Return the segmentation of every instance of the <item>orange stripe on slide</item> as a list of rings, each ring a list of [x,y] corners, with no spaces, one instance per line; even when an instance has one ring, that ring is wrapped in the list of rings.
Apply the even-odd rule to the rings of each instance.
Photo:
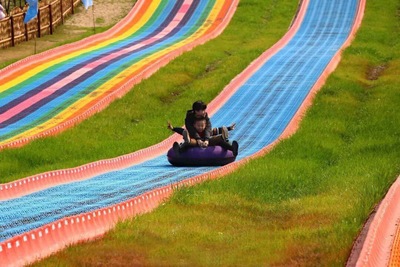
[[[395,220],[391,223],[396,223],[397,228],[394,242],[391,250],[391,254],[389,262],[389,266],[397,267],[400,266],[400,226],[399,228],[400,220],[400,212],[395,218]],[[400,203],[400,199],[398,199],[394,201],[397,203]],[[400,178],[400,177],[398,178],[399,180]]]

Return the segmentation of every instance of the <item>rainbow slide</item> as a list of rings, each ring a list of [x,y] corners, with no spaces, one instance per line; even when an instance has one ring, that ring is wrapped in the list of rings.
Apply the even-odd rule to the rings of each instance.
[[[236,162],[222,167],[173,167],[167,162],[166,153],[172,142],[181,138],[175,135],[154,146],[120,157],[87,164],[76,168],[43,173],[0,186],[0,266],[21,265],[46,256],[70,244],[100,236],[121,220],[149,211],[170,195],[176,187],[193,184],[231,172],[251,158],[264,154],[281,139],[294,132],[304,111],[310,104],[315,93],[338,63],[342,49],[349,44],[361,22],[365,6],[365,0],[303,0],[297,17],[287,34],[275,45],[264,53],[228,84],[218,97],[210,103],[209,109],[214,125],[223,125],[235,121],[237,126],[231,137],[240,143],[240,151]],[[87,63],[78,64],[81,68],[76,69],[77,73],[90,73]],[[97,83],[89,79],[82,84]],[[118,28],[124,27],[122,22]],[[123,54],[124,45],[120,49]]]
[[[174,1],[148,0],[139,0],[126,18],[110,30],[102,34],[28,58],[10,66],[0,71],[0,148],[22,145],[32,139],[55,133],[72,126],[97,111],[102,109],[114,99],[123,95],[142,79],[148,76],[180,54],[220,34],[230,20],[236,8],[238,0],[178,0]]]

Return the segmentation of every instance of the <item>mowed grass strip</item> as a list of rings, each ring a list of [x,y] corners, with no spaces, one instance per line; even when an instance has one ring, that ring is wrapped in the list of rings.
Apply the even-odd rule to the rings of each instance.
[[[244,166],[233,174],[221,179],[177,191],[171,199],[152,212],[122,223],[102,239],[69,248],[37,264],[37,266],[100,266],[111,265],[130,266],[134,265],[167,266],[343,266],[350,252],[353,242],[370,213],[400,173],[400,110],[399,106],[400,100],[400,6],[397,0],[369,0],[363,24],[354,43],[346,50],[338,68],[318,94],[302,122],[299,130],[289,139],[282,141],[271,153]],[[229,30],[248,15],[251,21],[260,17],[247,10],[247,6],[255,11],[266,10],[259,1],[243,1]],[[192,96],[210,100],[213,93],[204,90],[200,92],[191,90]],[[284,14],[278,11],[284,6],[282,1],[270,15],[271,20]],[[182,90],[179,99],[190,92]]]
[[[184,124],[184,114],[195,100],[200,99],[209,102],[238,74],[253,60],[280,39],[287,30],[299,3],[293,0],[273,1],[244,0],[240,2],[237,12],[232,22],[220,37],[194,49],[194,50],[179,57],[153,75],[148,79],[135,86],[128,94],[121,99],[114,101],[107,109],[72,128],[56,136],[36,140],[21,148],[0,151],[0,182],[4,183],[46,171],[72,167],[102,159],[115,157],[144,148],[159,142],[172,134],[166,127],[168,119],[176,126]]]

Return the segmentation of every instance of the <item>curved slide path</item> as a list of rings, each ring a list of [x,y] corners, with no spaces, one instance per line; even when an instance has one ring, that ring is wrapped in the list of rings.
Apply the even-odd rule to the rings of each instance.
[[[240,142],[240,150],[237,162],[221,167],[201,167],[179,168],[171,166],[167,161],[166,153],[174,141],[180,139],[176,134],[159,144],[121,157],[92,163],[76,168],[45,173],[0,186],[0,265],[19,265],[29,262],[63,248],[69,244],[95,237],[103,234],[119,220],[150,210],[171,194],[174,188],[184,184],[192,184],[230,172],[250,158],[264,154],[281,138],[286,137],[295,131],[299,119],[315,93],[338,63],[342,49],[349,44],[361,21],[365,5],[364,0],[303,0],[298,16],[288,33],[274,46],[263,54],[230,83],[208,107],[215,126],[229,123],[234,119],[238,126],[232,133],[232,138]]]
[[[151,74],[183,52],[220,34],[230,20],[238,4],[238,0],[180,0],[172,1],[150,0],[139,0],[127,17],[110,30],[77,43],[57,48],[48,52],[27,58],[0,71],[0,148],[22,145],[32,139],[55,133],[72,126],[104,107],[114,99],[126,93],[133,85]]]

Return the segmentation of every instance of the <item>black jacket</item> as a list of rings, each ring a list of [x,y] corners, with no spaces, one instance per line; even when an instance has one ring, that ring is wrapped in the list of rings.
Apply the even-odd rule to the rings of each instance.
[[[197,140],[202,139],[204,138],[201,138],[194,127],[194,125],[196,118],[195,112],[192,110],[188,110],[186,114],[185,123],[185,127],[189,133],[190,137],[195,139]],[[206,112],[204,117],[206,120],[206,124],[205,135],[204,140],[209,140],[212,132],[211,122],[209,118],[207,113]]]

